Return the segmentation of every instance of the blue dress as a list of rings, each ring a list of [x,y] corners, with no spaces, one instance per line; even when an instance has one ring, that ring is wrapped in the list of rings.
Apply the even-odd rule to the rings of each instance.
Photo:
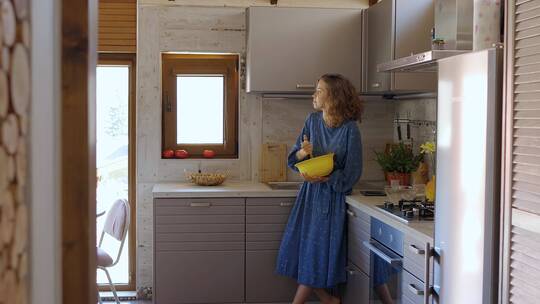
[[[347,261],[346,242],[346,211],[345,196],[351,192],[353,186],[360,178],[362,167],[361,138],[357,123],[353,121],[344,122],[341,126],[335,128],[327,127],[323,120],[322,112],[315,112],[308,116],[302,131],[288,157],[288,166],[294,170],[298,171],[293,165],[297,163],[296,152],[300,149],[304,134],[313,145],[313,155],[318,156],[331,152],[335,152],[334,161],[334,169],[326,183],[314,183],[304,182],[299,192],[290,214],[277,257],[276,273],[296,279],[298,283],[315,288],[332,288],[338,284],[346,281],[346,265]]]

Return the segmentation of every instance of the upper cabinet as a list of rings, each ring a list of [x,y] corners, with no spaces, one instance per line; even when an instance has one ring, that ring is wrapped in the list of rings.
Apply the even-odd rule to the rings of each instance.
[[[414,54],[431,50],[431,31],[434,25],[434,13],[433,0],[383,0],[367,9],[364,15],[364,38],[366,46],[363,54],[364,58],[364,80],[362,91],[366,93],[386,93],[390,94],[404,92],[435,92],[437,87],[437,73],[414,73],[376,72],[378,64]]]
[[[287,8],[275,7],[249,7],[248,12],[247,62],[247,81],[246,88],[247,92],[277,93],[313,93],[316,81],[323,73],[340,73],[349,79],[359,91],[361,90],[362,58],[362,10],[352,9]]]

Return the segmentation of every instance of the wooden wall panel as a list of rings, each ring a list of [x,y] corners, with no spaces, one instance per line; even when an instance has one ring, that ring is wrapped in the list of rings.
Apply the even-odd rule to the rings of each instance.
[[[61,0],[61,79],[62,85],[60,106],[61,116],[60,126],[61,141],[60,150],[61,174],[61,192],[62,278],[62,303],[93,304],[97,303],[96,294],[96,176],[95,149],[96,139],[95,135],[96,109],[95,99],[96,91],[95,83],[97,59],[97,26],[98,4],[97,0]]]
[[[136,53],[136,48],[137,36],[136,32],[137,24],[137,5],[136,0],[99,0],[98,36],[98,52],[105,52]]]
[[[27,0],[14,1],[10,0],[0,1],[0,48],[2,52],[0,59],[0,303],[28,303],[29,294],[28,273],[29,267],[28,263],[29,253],[28,243],[29,237],[29,211],[27,197],[27,169],[28,131],[30,104],[30,50],[29,39],[30,31],[28,11],[29,5]]]

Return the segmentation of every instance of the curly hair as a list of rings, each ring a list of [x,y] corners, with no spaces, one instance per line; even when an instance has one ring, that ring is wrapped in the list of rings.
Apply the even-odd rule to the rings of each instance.
[[[331,127],[336,127],[349,120],[361,121],[361,116],[363,112],[363,103],[359,97],[353,84],[345,77],[339,74],[323,74],[317,81],[323,80],[328,86],[330,99],[328,104],[327,113],[329,120],[327,123],[329,123]]]

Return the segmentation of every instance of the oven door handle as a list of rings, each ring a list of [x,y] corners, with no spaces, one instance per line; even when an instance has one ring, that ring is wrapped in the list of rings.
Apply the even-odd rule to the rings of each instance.
[[[383,251],[388,251],[379,247],[381,246],[379,245],[373,241],[363,241],[364,246],[365,246],[373,253],[391,265],[391,266],[398,267],[402,265],[402,258],[398,256],[399,257],[393,257]]]

